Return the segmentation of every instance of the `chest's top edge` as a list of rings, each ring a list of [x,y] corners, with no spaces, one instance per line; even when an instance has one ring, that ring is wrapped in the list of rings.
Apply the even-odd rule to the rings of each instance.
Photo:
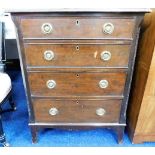
[[[52,13],[53,12],[62,13],[60,12],[65,13],[85,13],[89,12],[96,13],[148,13],[152,11],[150,8],[58,8],[52,9],[54,8],[49,9],[51,8],[46,9],[42,8],[43,9],[10,9],[12,8],[3,10],[3,12],[8,13],[49,13],[47,12]]]

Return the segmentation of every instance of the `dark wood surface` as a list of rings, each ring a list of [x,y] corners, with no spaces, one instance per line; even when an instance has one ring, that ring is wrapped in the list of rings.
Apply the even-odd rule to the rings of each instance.
[[[37,131],[40,127],[69,126],[67,125],[86,126],[109,127],[114,128],[118,136],[118,142],[122,141],[126,117],[126,111],[132,76],[140,25],[142,19],[143,13],[122,14],[120,13],[101,13],[97,14],[91,13],[68,13],[70,14],[62,13],[53,14],[51,13],[43,14],[31,13],[13,14],[13,19],[16,25],[19,38],[19,49],[21,65],[23,70],[23,74],[28,100],[30,120],[33,142],[36,142]],[[106,48],[112,53],[112,59],[106,62],[102,62],[99,57],[100,54],[94,58],[94,52],[102,53],[100,52]],[[42,55],[46,48],[54,51],[55,57],[53,61],[49,62],[44,61]],[[50,34],[42,34],[41,27],[44,22],[52,24],[53,28],[53,32]],[[105,34],[103,31],[103,26],[105,22],[111,22],[114,26],[114,32],[111,34]],[[62,112],[54,121],[54,117],[49,116],[49,109],[56,105]],[[97,108],[103,106],[107,111],[104,118],[99,118],[94,112]],[[48,89],[45,83],[49,80],[54,80],[57,86],[53,89]],[[108,80],[109,84],[107,88],[99,88],[99,80]],[[78,44],[79,48],[78,52],[74,50]],[[73,116],[74,123],[68,124],[72,120],[71,116]],[[78,19],[79,25],[75,24]],[[84,111],[81,115],[78,113]],[[76,104],[78,100],[80,104]]]
[[[155,78],[155,70],[154,72],[155,66],[155,17],[155,10],[152,11],[154,12],[145,15],[144,20],[142,26],[141,36],[139,44],[136,63],[135,68],[135,73],[133,79],[132,88],[129,105],[128,116],[128,129],[130,137],[133,143],[141,143],[147,141],[155,141],[155,121],[154,117],[155,109],[154,102],[155,104],[155,92],[154,94],[155,86],[154,80]]]
[[[53,66],[65,67],[69,66],[74,67],[90,67],[88,66],[95,67],[93,66],[100,67],[128,67],[129,54],[130,52],[131,45],[102,45],[90,44],[92,45],[86,44],[82,45],[76,44],[75,45],[71,44],[24,44],[25,50],[26,62],[28,66],[48,66],[55,67]],[[46,51],[49,50],[53,51],[54,55],[54,59],[48,61],[44,59],[44,52]],[[111,54],[111,59],[107,61],[102,60],[101,57],[101,53],[104,51],[109,51]],[[37,60],[36,58],[37,55]]]
[[[120,111],[121,105],[121,100],[97,100],[99,101],[93,100],[53,100],[37,99],[33,99],[33,101],[35,117],[36,122],[53,123],[115,123],[119,122]],[[100,116],[96,115],[96,112],[97,108],[104,108],[106,112],[104,116]],[[53,116],[52,117],[49,113],[49,110],[52,108],[57,108],[59,112],[57,115]]]
[[[43,72],[39,73],[29,73],[28,77],[29,79],[30,90],[32,95],[35,96],[44,96],[49,97],[49,96],[53,97],[55,96],[59,97],[78,96],[91,96],[89,97],[96,96],[103,96],[110,95],[115,96],[113,95],[122,96],[123,94],[124,86],[126,78],[126,74],[124,73],[52,73]],[[52,89],[50,89],[46,86],[46,82],[49,80],[54,80],[56,83],[56,87]],[[100,80],[107,80],[109,84],[107,88],[100,88],[99,85]]]
[[[43,38],[60,39],[64,38],[71,39],[79,39],[81,38],[86,39],[84,38],[90,39],[103,38],[101,39],[112,38],[116,38],[118,39],[123,38],[132,39],[134,28],[135,23],[135,19],[133,18],[129,19],[115,18],[117,19],[99,17],[101,18],[93,17],[84,17],[77,16],[73,17],[54,17],[34,18],[23,18],[21,21],[21,26],[23,38],[40,38],[45,39]],[[105,34],[103,31],[103,25],[106,23],[112,23],[114,26],[114,32],[110,35]],[[49,23],[52,25],[53,29],[52,33],[48,34],[43,34],[41,30],[42,24],[44,24],[45,23]],[[78,19],[79,25],[75,24]]]

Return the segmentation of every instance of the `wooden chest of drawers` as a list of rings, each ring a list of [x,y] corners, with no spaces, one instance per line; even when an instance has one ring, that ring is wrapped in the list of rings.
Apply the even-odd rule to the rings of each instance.
[[[32,132],[33,142],[36,142],[36,134],[39,128],[52,127],[67,127],[72,128],[76,127],[80,128],[85,127],[105,127],[109,129],[114,129],[118,135],[118,141],[121,142],[123,137],[124,128],[126,124],[126,111],[135,58],[136,54],[136,50],[140,27],[140,24],[143,17],[144,11],[139,12],[134,10],[131,14],[127,11],[123,12],[106,12],[102,11],[90,12],[85,11],[67,12],[54,12],[45,12],[39,13],[27,12],[21,13],[16,12],[12,13],[13,20],[17,29],[20,59],[24,82],[26,92],[28,101],[28,105],[30,120],[29,124]]]

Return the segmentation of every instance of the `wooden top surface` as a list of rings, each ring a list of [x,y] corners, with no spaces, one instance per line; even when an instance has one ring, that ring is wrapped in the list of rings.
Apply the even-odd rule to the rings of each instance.
[[[131,0],[130,2],[127,2],[123,0],[110,0],[106,1],[102,0],[71,0],[55,0],[57,1],[47,0],[40,1],[36,0],[14,0],[12,1],[8,0],[4,0],[1,2],[0,9],[0,13],[2,9],[3,12],[28,12],[32,13],[33,12],[142,12],[142,13],[146,12],[150,12],[149,6],[148,8],[146,4],[147,3],[140,2],[142,3],[137,2],[137,4],[135,0]],[[134,2],[135,3],[131,2],[132,1],[134,1]]]
[[[120,13],[127,12],[125,13],[140,12],[144,13],[147,12],[151,12],[151,10],[147,8],[50,8],[46,7],[48,8],[41,7],[43,8],[39,7],[41,8],[7,8],[2,11],[6,12],[13,13],[18,13],[22,12],[25,13],[29,12],[27,13],[38,12],[101,12],[105,13],[112,12],[116,12]]]

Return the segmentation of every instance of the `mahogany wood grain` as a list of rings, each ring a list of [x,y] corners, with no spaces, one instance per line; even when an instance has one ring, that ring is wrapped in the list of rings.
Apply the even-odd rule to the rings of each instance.
[[[122,142],[124,130],[126,123],[126,110],[132,77],[140,26],[144,12],[123,12],[125,13],[119,12],[114,13],[108,12],[72,12],[68,13],[64,12],[28,13],[18,13],[12,13],[13,20],[17,28],[18,38],[17,37],[19,51],[20,61],[26,94],[28,100],[29,116],[33,142],[36,142],[37,138],[37,133],[39,129],[48,127],[53,128],[53,127],[72,126],[76,127],[85,126],[110,128],[115,130],[118,138],[118,142]],[[47,64],[42,60],[40,49],[45,49],[45,46],[49,48],[53,48],[56,55],[54,61]],[[105,47],[112,51],[112,56],[111,60],[105,63],[99,61],[99,56],[94,60],[93,56],[95,51],[101,52]],[[51,106],[57,106],[62,111],[61,115],[56,115],[60,118],[55,119],[49,116],[48,112]],[[54,30],[49,34],[42,34],[41,27],[44,22],[52,24]],[[110,22],[114,25],[114,29],[113,33],[108,35],[103,32],[103,25]],[[106,109],[105,117],[99,118],[95,113],[98,106]],[[49,90],[46,86],[46,82],[51,79],[55,80],[57,84],[55,88]],[[102,90],[99,86],[99,81],[106,78],[109,82],[109,86]],[[81,47],[75,58],[73,49],[77,45]],[[77,121],[79,123],[72,124]],[[77,105],[77,98],[79,102]],[[73,122],[71,124],[66,122]],[[61,61],[59,58],[61,55]]]
[[[84,44],[86,45],[81,45],[75,44],[77,45],[65,44],[52,45],[50,44],[24,44],[25,49],[26,63],[29,66],[48,66],[55,67],[53,66],[65,67],[69,66],[74,67],[80,67],[78,66],[85,67],[113,67],[128,67],[130,49],[130,45],[96,45],[92,44],[90,45]],[[49,50],[53,52],[54,53],[54,57],[52,60],[48,61],[44,59],[44,52],[46,51]],[[107,61],[102,60],[101,57],[101,53],[104,51],[109,51],[111,54],[111,59]],[[36,58],[37,55],[37,60]]]
[[[112,38],[110,39],[115,38],[119,39],[121,38],[132,39],[135,23],[135,19],[133,18],[126,19],[120,18],[93,17],[65,17],[49,17],[43,18],[38,16],[38,18],[22,18],[21,20],[21,24],[22,34],[24,38],[38,38],[63,39],[63,38],[70,39],[81,39],[79,38],[88,39],[95,39],[99,38],[101,39]],[[114,26],[114,31],[113,33],[108,35],[103,32],[103,25],[106,23],[112,23]],[[43,34],[41,30],[42,24],[44,24],[45,23],[49,23],[52,25],[53,29],[52,33],[48,34]],[[78,20],[79,24],[77,26],[76,22]]]
[[[57,40],[59,39],[25,39],[24,38],[23,43],[31,45],[36,44],[52,44],[56,45],[63,44],[82,45],[86,45],[84,44],[91,45],[130,45],[132,44],[132,40],[120,39],[65,39],[59,40],[61,39]]]
[[[139,143],[147,141],[155,141],[155,88],[155,9],[152,13],[146,14],[142,25],[142,31],[139,45],[138,52],[135,69],[135,73],[133,79],[132,89],[131,94],[129,105],[128,116],[128,129],[130,136],[131,140],[135,143]]]
[[[121,102],[123,100],[100,100],[96,101],[82,100],[55,100],[49,99],[51,100],[41,99],[33,99],[34,112],[35,116],[35,120],[36,122],[53,123],[99,123],[116,123],[119,121]],[[96,115],[96,109],[98,108],[104,108],[106,112],[105,111],[105,115],[101,116]],[[57,108],[59,112],[57,115],[53,116],[49,114],[49,110],[52,108]]]
[[[55,73],[45,72],[41,72],[39,73],[29,73],[28,77],[31,93],[34,96],[55,96],[59,97],[64,96],[97,96],[114,95],[118,95],[122,96],[123,94],[125,81],[126,79],[126,73],[75,73]],[[54,80],[56,83],[56,87],[52,89],[47,88],[46,83],[49,80]],[[109,85],[107,88],[100,88],[99,86],[99,82],[104,79],[108,81]]]
[[[49,72],[53,73],[57,72],[58,74],[58,72],[67,73],[103,73],[101,72],[110,73],[110,72],[115,73],[126,72],[127,74],[128,68],[124,68],[112,67],[111,68],[109,67],[92,67],[94,66],[90,67],[69,67],[71,68],[67,67],[50,67],[46,66],[48,67],[44,66],[27,66],[27,72]]]

